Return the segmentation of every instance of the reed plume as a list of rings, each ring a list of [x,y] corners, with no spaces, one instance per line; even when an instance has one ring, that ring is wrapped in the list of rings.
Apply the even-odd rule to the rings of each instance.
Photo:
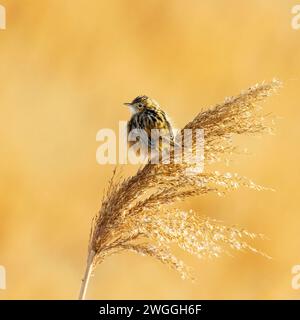
[[[87,265],[80,292],[80,299],[84,299],[91,273],[97,264],[101,263],[107,256],[127,250],[155,258],[179,272],[182,278],[190,277],[190,269],[172,253],[170,248],[171,244],[176,244],[182,249],[200,258],[207,257],[215,257],[231,249],[258,252],[247,240],[262,236],[234,227],[228,227],[215,220],[201,216],[192,210],[186,212],[172,207],[174,203],[190,197],[214,192],[219,195],[242,186],[258,190],[265,189],[249,179],[233,173],[222,173],[207,170],[210,164],[220,161],[226,161],[230,155],[237,151],[232,141],[233,135],[248,134],[254,134],[272,131],[272,118],[264,115],[260,106],[261,102],[274,93],[281,85],[280,81],[274,80],[269,83],[264,83],[254,86],[234,97],[226,98],[224,102],[201,112],[189,123],[182,129],[204,129],[204,139],[205,171],[187,174],[187,169],[193,170],[195,165],[188,162],[164,164],[154,164],[148,163],[141,167],[134,176],[125,179],[118,177],[115,169],[102,202],[102,206],[92,223],[89,243]],[[192,148],[197,144],[193,143]]]

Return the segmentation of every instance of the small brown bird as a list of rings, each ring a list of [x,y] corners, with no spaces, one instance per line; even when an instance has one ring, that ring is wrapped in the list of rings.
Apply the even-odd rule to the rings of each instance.
[[[127,125],[128,134],[134,130],[137,129],[144,132],[144,139],[142,134],[140,140],[146,151],[148,147],[148,153],[152,149],[161,151],[166,147],[172,145],[174,137],[172,127],[168,118],[166,114],[155,100],[148,97],[144,95],[139,95],[141,96],[136,97],[131,103],[123,103],[129,107],[132,113],[132,116]],[[129,146],[131,146],[136,142],[129,141]]]

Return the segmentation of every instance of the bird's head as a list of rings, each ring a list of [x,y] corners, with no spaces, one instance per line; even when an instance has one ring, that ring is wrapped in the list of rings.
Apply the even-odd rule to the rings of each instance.
[[[141,95],[137,97],[131,102],[129,103],[124,103],[124,105],[128,106],[133,114],[141,112],[148,109],[158,109],[159,107],[158,103],[153,99],[149,98],[150,97],[143,95]]]

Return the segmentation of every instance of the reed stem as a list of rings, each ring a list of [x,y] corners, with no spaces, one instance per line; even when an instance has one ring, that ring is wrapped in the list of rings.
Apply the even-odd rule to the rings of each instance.
[[[79,300],[84,300],[86,295],[87,290],[91,274],[93,270],[93,261],[95,256],[95,252],[92,250],[91,250],[88,256],[85,273],[83,278],[82,281],[79,296]]]

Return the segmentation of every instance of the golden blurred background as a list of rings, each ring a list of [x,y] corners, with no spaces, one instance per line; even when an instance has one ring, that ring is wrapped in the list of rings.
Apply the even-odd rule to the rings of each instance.
[[[251,177],[256,182],[274,188],[277,192],[257,192],[249,190],[239,190],[222,198],[211,195],[188,200],[182,207],[196,209],[202,214],[267,235],[270,240],[258,242],[259,248],[272,256],[272,261],[255,254],[239,252],[213,260],[205,261],[180,253],[181,257],[194,268],[198,279],[196,283],[181,280],[178,274],[151,258],[126,253],[109,258],[97,268],[88,293],[89,298],[102,299],[300,299],[300,290],[292,290],[292,266],[300,264],[299,163],[300,114],[299,97],[300,71],[300,32],[291,28],[291,9],[296,1],[282,0],[254,0],[250,1],[228,0],[148,0],[78,1],[64,0],[0,0],[7,13],[7,30],[0,30],[0,151],[0,265],[5,266],[7,274],[7,290],[0,290],[0,299],[76,299],[85,265],[88,238],[91,219],[100,206],[101,195],[111,175],[113,166],[101,166],[94,160],[98,144],[94,138],[100,128],[118,128],[118,120],[128,120],[129,113],[121,104],[142,93],[148,94],[158,100],[171,117],[177,127],[181,127],[195,116],[201,108],[223,101],[224,97],[236,94],[250,85],[276,77],[284,81],[284,86],[279,95],[270,98],[265,105],[266,111],[279,116],[277,135],[260,138],[244,137],[238,140],[240,145],[249,149],[253,155],[237,157],[229,170]],[[124,167],[125,175],[133,173],[136,167],[129,165]]]

